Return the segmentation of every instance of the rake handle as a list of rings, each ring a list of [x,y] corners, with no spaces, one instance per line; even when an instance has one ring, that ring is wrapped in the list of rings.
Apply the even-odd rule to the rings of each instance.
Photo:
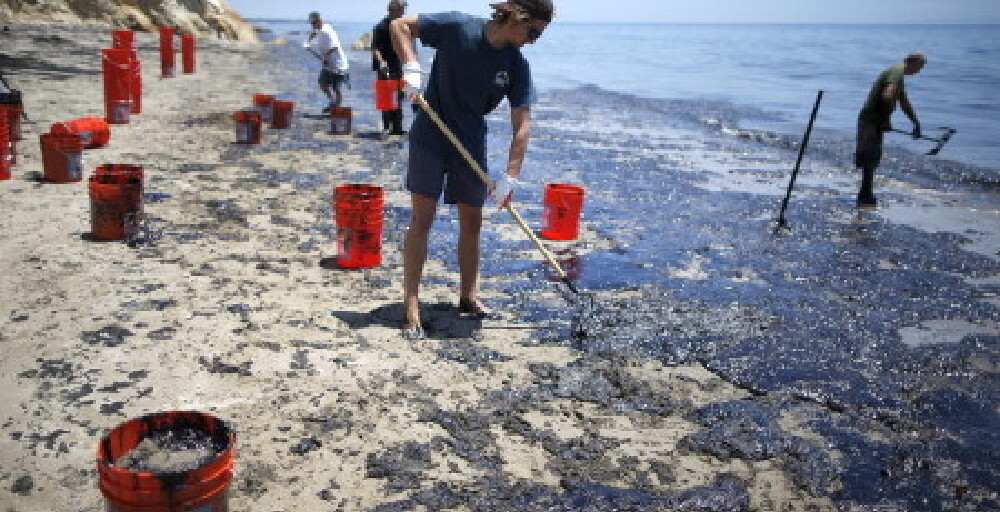
[[[426,101],[422,94],[418,93],[411,100],[418,105],[441,131],[489,189],[493,189],[493,182],[460,141],[434,110]],[[556,270],[561,280],[569,283],[568,276],[551,253],[530,228],[512,204],[508,202],[504,208],[508,211],[522,230],[528,237],[551,266]]]

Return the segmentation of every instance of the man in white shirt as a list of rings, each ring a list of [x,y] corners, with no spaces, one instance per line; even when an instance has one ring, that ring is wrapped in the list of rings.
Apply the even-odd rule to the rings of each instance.
[[[305,48],[322,61],[322,69],[319,76],[319,86],[330,101],[330,106],[322,110],[329,113],[330,107],[340,107],[343,97],[341,90],[342,83],[348,79],[349,64],[347,58],[337,34],[329,24],[323,23],[321,16],[318,12],[310,12],[309,21],[312,27],[307,39],[304,43]]]

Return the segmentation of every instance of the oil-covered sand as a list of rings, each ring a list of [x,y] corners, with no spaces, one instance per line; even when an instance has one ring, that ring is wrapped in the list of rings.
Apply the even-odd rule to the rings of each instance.
[[[521,194],[524,215],[538,226],[540,185],[544,181],[586,182],[589,197],[580,241],[553,245],[597,300],[578,304],[559,284],[550,281],[537,255],[509,219],[497,215],[484,229],[483,297],[497,313],[482,322],[458,318],[453,248],[456,217],[452,209],[441,209],[425,271],[424,316],[430,338],[412,343],[399,337],[400,248],[408,214],[408,195],[402,189],[405,144],[378,137],[377,115],[370,111],[370,78],[364,54],[352,53],[354,89],[347,94],[356,111],[354,137],[331,137],[326,121],[304,114],[300,108],[292,130],[266,132],[264,144],[253,149],[233,145],[231,114],[256,92],[276,92],[307,102],[305,114],[316,114],[320,103],[295,45],[234,46],[213,41],[200,42],[198,75],[159,80],[156,44],[150,35],[137,36],[144,65],[144,112],[131,125],[113,128],[112,145],[86,154],[87,170],[107,161],[145,166],[149,238],[136,246],[90,242],[86,186],[41,184],[37,137],[51,122],[85,114],[101,114],[98,50],[111,38],[99,30],[19,26],[1,36],[4,65],[25,92],[29,123],[14,181],[0,184],[0,504],[11,510],[103,510],[93,460],[101,434],[132,417],[170,409],[210,411],[232,424],[238,440],[230,509],[255,511],[364,510],[993,510],[1000,502],[996,187],[964,171],[941,188],[901,180],[888,169],[882,184],[886,207],[858,216],[850,207],[855,176],[829,154],[808,161],[790,216],[793,231],[775,238],[770,227],[795,146],[774,137],[728,130],[725,111],[636,104],[613,95],[583,90],[542,97],[527,175],[537,186]],[[377,183],[386,187],[383,266],[365,271],[337,270],[332,236],[331,187],[345,182]],[[490,158],[501,158],[505,149],[504,111],[499,120]]]

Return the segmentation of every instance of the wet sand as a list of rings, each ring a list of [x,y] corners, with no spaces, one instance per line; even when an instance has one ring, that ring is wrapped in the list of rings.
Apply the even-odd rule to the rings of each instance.
[[[129,125],[114,128],[110,147],[86,153],[87,170],[102,162],[141,163],[145,168],[149,227],[163,236],[139,247],[88,241],[89,207],[85,186],[39,184],[38,132],[55,120],[101,112],[98,50],[110,37],[71,28],[58,40],[47,27],[14,27],[3,48],[25,65],[11,78],[25,91],[29,123],[14,181],[1,184],[2,234],[0,296],[6,297],[0,317],[0,504],[10,510],[102,510],[93,456],[100,436],[124,420],[152,412],[177,409],[209,411],[232,423],[239,444],[229,507],[234,510],[703,510],[835,510],[831,496],[842,483],[826,475],[816,462],[841,458],[809,424],[814,417],[837,414],[821,403],[768,395],[728,380],[704,363],[671,364],[640,357],[599,358],[572,346],[541,342],[545,324],[504,308],[482,322],[459,318],[454,307],[455,263],[443,257],[429,260],[422,295],[430,338],[412,343],[399,337],[400,245],[409,205],[400,180],[403,146],[398,140],[380,141],[372,113],[358,113],[353,138],[331,136],[324,121],[300,114],[288,132],[268,131],[260,148],[234,147],[230,112],[247,105],[252,92],[285,91],[315,99],[311,79],[289,75],[290,64],[273,62],[274,47],[203,43],[197,75],[160,80],[153,37],[138,35],[144,71],[144,112]],[[377,183],[386,187],[386,227],[381,268],[346,272],[330,265],[337,252],[331,234],[330,187],[350,180]],[[771,320],[735,310],[730,317],[698,319],[679,311],[680,318],[727,333],[748,331]],[[525,273],[509,277],[486,274],[482,293],[488,303],[510,304],[506,284]],[[554,283],[515,300],[563,305],[567,319],[576,310]],[[592,223],[585,224],[579,246],[584,254],[614,247]],[[507,220],[488,227],[492,240],[523,240],[515,226]],[[541,278],[539,259],[522,241],[520,255],[532,279]],[[688,267],[669,270],[682,279],[703,279],[706,271],[693,259]],[[901,435],[873,420],[856,427],[872,437]],[[360,87],[348,97],[359,111],[368,103]],[[454,224],[456,214],[443,209],[437,223]],[[635,290],[615,293],[614,301],[642,296]],[[756,408],[779,403],[777,418]],[[537,220],[537,205],[523,210]]]

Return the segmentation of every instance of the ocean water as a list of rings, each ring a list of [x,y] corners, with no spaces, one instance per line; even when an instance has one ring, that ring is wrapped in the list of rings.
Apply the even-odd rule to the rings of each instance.
[[[914,50],[928,54],[929,64],[919,75],[907,77],[907,91],[927,136],[937,136],[939,125],[959,130],[940,157],[1000,172],[1000,122],[1000,96],[994,87],[1000,80],[1000,25],[679,25],[657,24],[580,24],[555,22],[538,42],[525,48],[538,89],[541,93],[586,87],[603,92],[621,93],[641,99],[679,101],[724,106],[732,122],[744,129],[766,130],[800,138],[819,89],[825,93],[816,125],[817,132],[852,139],[858,112],[877,73]],[[299,21],[254,20],[256,24],[294,41],[308,27]],[[372,27],[365,23],[333,23],[347,45]],[[904,135],[887,135],[887,143],[920,154],[929,144],[910,140]],[[910,123],[897,108],[894,127],[910,130]],[[364,53],[350,53],[353,66],[367,66],[368,60]],[[432,52],[424,49],[422,59],[431,59]]]

